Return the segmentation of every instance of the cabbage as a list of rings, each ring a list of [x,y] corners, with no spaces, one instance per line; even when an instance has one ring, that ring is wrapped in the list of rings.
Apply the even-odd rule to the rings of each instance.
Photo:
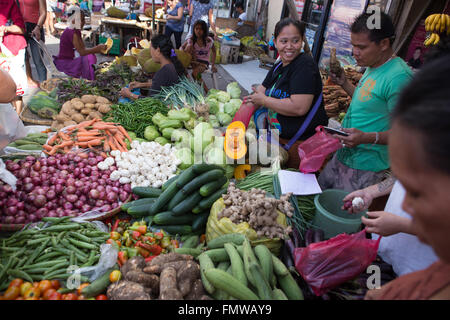
[[[209,89],[208,92],[207,97],[213,96],[221,90],[217,89],[211,88],[213,89]]]
[[[235,81],[230,83],[229,83],[226,88],[226,91],[230,94],[231,98],[235,99],[239,99],[241,94],[241,90],[239,87],[238,83]]]
[[[227,126],[232,122],[232,118],[229,114],[220,112],[216,114],[217,119],[220,123],[223,126]]]
[[[149,141],[153,141],[154,140],[158,137],[160,137],[160,134],[158,130],[155,126],[150,125],[145,128],[144,134],[144,138]]]
[[[218,103],[219,107],[219,112],[222,112],[223,114],[224,110],[224,105],[226,105],[222,102],[220,102]]]
[[[204,162],[210,164],[214,164],[224,166],[226,165],[226,155],[223,149],[218,148],[213,145],[209,145],[212,147],[209,147],[205,150],[203,158]]]
[[[232,179],[234,175],[234,171],[235,167],[232,165],[227,164],[225,167],[225,175],[228,179]]]
[[[231,96],[228,92],[224,91],[220,91],[216,93],[217,100],[224,103],[229,102],[231,98]]]
[[[214,98],[209,98],[205,100],[209,107],[209,113],[212,114],[216,114],[219,110],[219,102]]]
[[[209,122],[212,126],[214,128],[218,128],[220,127],[220,123],[217,119],[215,115],[209,115]]]
[[[231,99],[230,101],[224,104],[224,112],[232,116],[237,112],[240,107],[242,103],[242,100],[238,99]]]
[[[195,127],[193,133],[193,142],[191,146],[192,150],[195,153],[202,154],[206,147],[213,142],[214,136],[214,132],[213,128],[211,124],[206,122],[199,122]]]
[[[188,148],[183,148],[179,149],[176,149],[175,154],[177,158],[178,159],[182,162],[181,163],[178,167],[183,170],[189,168],[194,162],[194,156],[190,149]]]

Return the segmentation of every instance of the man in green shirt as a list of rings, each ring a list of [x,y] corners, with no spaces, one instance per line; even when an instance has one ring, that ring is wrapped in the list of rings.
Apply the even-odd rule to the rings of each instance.
[[[382,181],[390,166],[388,156],[387,144],[390,126],[390,114],[395,106],[397,98],[402,89],[412,79],[412,72],[403,59],[395,56],[392,47],[395,33],[395,29],[389,15],[381,13],[380,21],[381,28],[375,28],[369,29],[371,15],[364,13],[357,17],[351,26],[351,39],[354,57],[358,65],[367,68],[356,88],[352,85],[343,71],[338,79],[335,75],[330,76],[339,85],[353,98],[342,124],[342,130],[348,132],[349,136],[333,135],[341,140],[343,148],[337,151],[321,173],[318,180],[322,189],[336,188],[351,191],[357,190]]]

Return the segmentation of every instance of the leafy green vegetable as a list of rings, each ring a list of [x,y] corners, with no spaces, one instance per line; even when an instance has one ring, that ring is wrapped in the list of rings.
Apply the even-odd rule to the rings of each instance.
[[[193,149],[194,153],[203,153],[203,149],[204,151],[206,147],[207,146],[213,142],[214,136],[214,131],[212,125],[206,122],[200,122],[195,126],[193,134],[194,138]]]
[[[154,140],[158,137],[160,137],[160,134],[158,130],[155,126],[151,125],[145,128],[144,134],[144,138],[149,141],[153,141]]]
[[[231,98],[235,99],[239,99],[241,94],[241,90],[237,82],[236,81],[228,84],[226,88],[226,91],[230,94]]]
[[[220,102],[225,103],[230,101],[231,97],[231,96],[228,92],[224,91],[220,91],[216,93],[217,99]]]
[[[183,148],[179,149],[176,147],[175,155],[181,162],[181,163],[178,167],[182,170],[186,169],[193,165],[194,161],[194,156],[192,151],[188,148]]]
[[[222,126],[226,126],[230,124],[232,122],[232,118],[229,114],[220,112],[216,114],[216,116],[218,120]]]
[[[217,114],[215,113],[219,112],[219,102],[214,98],[207,98],[206,103],[208,104],[209,108],[209,113],[212,114]]]

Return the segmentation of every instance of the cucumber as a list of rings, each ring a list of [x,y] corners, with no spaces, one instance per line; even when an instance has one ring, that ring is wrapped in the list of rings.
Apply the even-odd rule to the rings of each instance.
[[[227,193],[227,188],[221,188],[221,189],[215,192],[211,195],[209,197],[205,198],[198,203],[200,204],[198,204],[201,209],[204,209],[211,208],[215,201],[217,201],[222,195]]]
[[[222,235],[209,241],[207,245],[209,249],[224,248],[224,244],[227,243],[233,243],[237,245],[241,245],[245,239],[245,235],[238,233],[230,233],[232,234],[228,234]]]
[[[258,296],[248,288],[248,287],[241,283],[234,277],[225,271],[216,268],[212,268],[204,271],[205,277],[216,289],[222,290],[229,294],[229,295],[241,300],[259,300]]]
[[[239,281],[246,286],[247,286],[248,282],[246,275],[245,276],[244,265],[242,259],[234,246],[230,243],[226,243],[225,242],[224,247],[229,257],[231,263],[232,271],[233,276]]]
[[[190,214],[176,216],[170,211],[167,211],[156,214],[153,218],[153,222],[158,225],[180,225],[187,224],[191,223],[194,218],[194,215]]]
[[[145,204],[149,204],[147,205],[153,204],[154,201],[156,201],[156,198],[142,198],[144,199],[140,199],[128,202],[121,205],[121,209],[124,211],[126,211],[131,207]]]
[[[222,166],[214,164],[209,164],[204,163],[200,164],[195,164],[191,167],[194,173],[197,174],[201,174],[208,171],[215,169],[219,169],[225,172],[225,170]]]
[[[289,300],[304,300],[304,296],[302,291],[295,280],[289,271],[288,274],[284,276],[279,276],[277,277],[279,285]]]
[[[289,271],[285,265],[279,258],[272,254],[273,269],[274,273],[278,276],[285,276],[289,274]]]
[[[273,265],[272,254],[266,245],[260,244],[256,246],[255,245],[254,251],[259,261],[259,263],[262,269],[265,280],[270,283],[273,273]]]
[[[272,294],[272,290],[269,284],[264,277],[263,272],[260,266],[256,263],[252,262],[253,263],[250,263],[249,269],[253,276],[255,281],[255,286],[257,290],[259,298],[262,300],[271,300],[273,299]]]
[[[165,231],[172,235],[176,235],[177,234],[181,235],[188,234],[192,233],[192,229],[190,225],[159,225],[155,228],[166,230]]]
[[[197,175],[193,170],[193,166],[190,167],[182,172],[179,176],[179,177],[176,181],[176,183],[177,187],[181,189],[182,187],[196,177]]]
[[[203,212],[205,210],[201,209],[198,205],[192,209],[192,213],[197,214],[199,214]]]
[[[162,193],[163,192],[162,190],[158,188],[146,187],[134,187],[132,190],[132,192],[142,198],[155,198],[159,197]]]
[[[189,195],[186,194],[181,191],[183,190],[179,190],[171,200],[170,200],[167,208],[170,210],[171,210],[177,205],[188,197]]]
[[[26,150],[40,150],[42,149],[42,145],[36,144],[23,144],[25,145],[21,145],[17,146],[17,149]]]
[[[176,215],[181,215],[185,213],[190,212],[193,208],[197,206],[202,199],[202,197],[199,192],[196,192],[188,197],[188,198],[177,204],[172,210],[173,214]]]
[[[195,258],[199,256],[203,251],[202,249],[192,248],[187,248],[181,247],[183,248],[176,248],[175,247],[174,252],[180,254],[185,254],[193,256]]]
[[[159,212],[163,207],[167,205],[169,201],[173,198],[178,191],[178,188],[177,183],[172,183],[167,189],[162,192],[162,193],[156,200],[152,205],[149,211],[149,215],[153,215]],[[176,180],[178,181],[180,178]]]
[[[132,206],[127,209],[127,213],[133,217],[143,217],[149,215],[149,210],[152,204],[144,204],[140,205]]]
[[[216,181],[223,177],[224,177],[224,172],[221,170],[217,169],[213,169],[213,170],[208,171],[201,174],[193,179],[188,183],[181,188],[182,192],[186,194],[190,194],[196,190],[201,188],[203,185],[212,181]]]
[[[201,214],[195,216],[195,217],[192,223],[192,228],[193,232],[199,231],[206,226],[209,216],[210,212],[206,212]]]
[[[206,271],[213,269],[214,269],[214,264],[210,257],[204,253],[201,253],[197,258],[199,262],[200,268],[201,279],[204,287],[206,291],[210,294],[213,294],[215,290],[215,286],[211,283],[205,275]]]
[[[177,180],[178,176],[179,175],[176,175],[166,181],[162,186],[161,189],[163,191],[165,191],[169,185]]]
[[[220,248],[216,249],[210,249],[204,252],[211,258],[211,259],[214,263],[226,261],[229,261],[230,259],[230,258],[227,252],[224,248]]]
[[[200,189],[200,194],[204,197],[206,197],[212,194],[216,191],[220,189],[228,180],[225,176],[222,176],[222,177],[215,181],[212,181],[203,185]]]
[[[256,256],[255,256],[249,240],[246,238],[242,244],[243,248],[243,255],[244,269],[248,279],[251,284],[256,287],[256,282],[251,272],[249,266],[250,268],[251,263],[258,263],[257,260]]]
[[[284,293],[281,289],[276,288],[272,290],[272,295],[275,300],[288,300],[287,296]]]
[[[199,240],[199,236],[197,235],[191,235],[193,236],[189,236],[186,240],[184,240],[182,244],[182,248],[195,248],[198,244]]]
[[[19,146],[24,145],[29,145],[31,144],[38,145],[38,143],[28,139],[24,138],[23,139],[19,139],[14,141],[15,144]]]
[[[107,287],[110,285],[110,281],[109,277],[111,272],[118,269],[117,265],[113,267],[108,269],[107,269],[105,273],[101,276],[95,280],[89,285],[85,287],[81,290],[81,294],[86,297],[91,298],[89,297],[94,297],[106,291]]]

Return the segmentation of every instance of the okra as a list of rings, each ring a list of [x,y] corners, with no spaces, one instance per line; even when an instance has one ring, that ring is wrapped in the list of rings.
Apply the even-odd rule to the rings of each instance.
[[[76,223],[72,223],[74,224],[57,225],[51,226],[42,230],[44,232],[59,232],[72,230],[76,230],[80,228],[81,227],[80,224]]]
[[[97,248],[99,247],[93,244],[89,243],[88,243],[81,241],[76,240],[71,238],[69,238],[69,241],[74,245],[77,247],[82,248],[93,250],[99,249]]]
[[[49,267],[53,266],[54,264],[64,262],[68,260],[66,259],[58,259],[56,260],[46,261],[38,263],[36,263],[32,265],[28,265],[23,267],[23,269],[25,269],[29,270],[34,268]]]
[[[90,243],[92,242],[92,239],[80,233],[73,232],[69,232],[69,236],[70,235],[73,237],[77,238],[82,241]]]
[[[29,281],[29,282],[33,282],[33,280],[30,276],[30,275],[25,272],[21,270],[13,269],[11,269],[6,272],[11,276]]]

